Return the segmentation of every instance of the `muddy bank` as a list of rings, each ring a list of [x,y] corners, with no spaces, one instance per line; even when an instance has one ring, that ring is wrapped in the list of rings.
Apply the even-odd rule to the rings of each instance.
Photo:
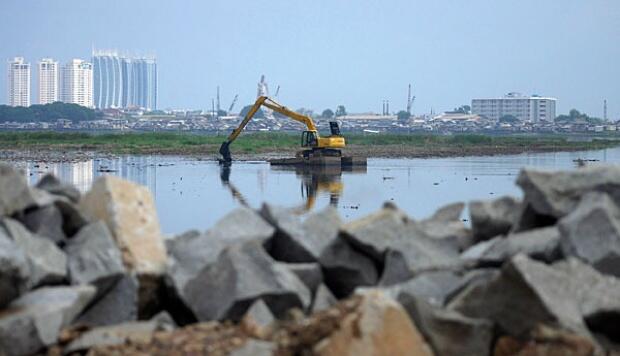
[[[363,145],[350,145],[342,151],[344,155],[357,156],[364,156],[370,158],[437,158],[479,156],[510,155],[526,153],[569,152],[602,149],[619,146],[610,142],[595,145],[577,142],[570,145],[550,145],[546,144],[523,146],[519,145],[511,146],[486,146],[466,145],[462,146],[428,147],[397,145],[379,145],[375,146]],[[174,156],[184,156],[201,160],[216,160],[220,158],[215,146],[189,148],[136,148],[122,153],[113,148],[107,149],[77,148],[57,148],[52,146],[23,149],[3,149],[0,153],[0,161],[14,162],[29,161],[54,163],[59,162],[77,162],[100,158],[112,158],[124,154]],[[262,149],[258,152],[249,153],[245,152],[233,152],[233,159],[243,161],[267,161],[271,159],[293,157],[298,150],[294,147],[284,149]]]

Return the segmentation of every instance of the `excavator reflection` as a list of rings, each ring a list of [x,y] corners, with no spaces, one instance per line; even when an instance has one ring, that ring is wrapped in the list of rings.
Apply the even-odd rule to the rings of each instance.
[[[336,207],[338,206],[340,198],[344,190],[344,184],[342,180],[342,176],[343,172],[350,173],[366,173],[366,167],[351,167],[331,166],[314,167],[302,166],[271,166],[272,169],[280,171],[294,171],[301,183],[300,191],[304,203],[291,209],[295,213],[302,214],[313,210],[318,196],[325,194],[329,195],[329,204]],[[239,190],[230,181],[231,165],[220,165],[220,176],[222,184],[227,187],[234,199],[244,206],[249,206],[248,202]]]

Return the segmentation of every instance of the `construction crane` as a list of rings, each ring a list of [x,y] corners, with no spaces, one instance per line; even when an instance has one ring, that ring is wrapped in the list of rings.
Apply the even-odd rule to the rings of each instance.
[[[280,85],[278,85],[276,89],[276,91],[274,97],[275,98],[277,98],[279,94],[280,89]]]
[[[265,96],[259,96],[240,124],[228,137],[226,141],[222,143],[219,152],[222,156],[221,163],[230,163],[232,159],[229,146],[240,134],[259,109],[263,106],[306,125],[307,129],[302,132],[301,141],[301,147],[306,148],[297,154],[305,159],[316,157],[342,157],[340,149],[345,147],[345,140],[336,121],[330,122],[330,127],[331,135],[327,137],[320,137],[317,127],[309,116],[303,115],[291,110],[284,106]]]
[[[238,97],[239,94],[236,94],[233,99],[232,102],[229,107],[228,112],[228,113],[232,112],[233,108],[237,101]]]

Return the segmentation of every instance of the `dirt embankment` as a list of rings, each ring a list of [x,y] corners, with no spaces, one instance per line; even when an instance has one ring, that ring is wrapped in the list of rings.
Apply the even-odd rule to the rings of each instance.
[[[439,146],[426,147],[422,146],[398,145],[350,145],[342,151],[345,155],[354,156],[365,156],[371,158],[427,158],[504,155],[527,153],[556,152],[568,152],[608,148],[613,146],[594,146],[584,143],[576,143],[571,145],[558,145],[546,144],[525,146],[521,145],[503,145],[491,146],[487,145]],[[146,155],[163,155],[188,156],[206,160],[216,160],[219,156],[216,149],[210,145],[201,146],[170,148],[139,147],[131,150],[117,150],[112,147],[103,149],[90,147],[38,147],[26,149],[4,149],[0,151],[0,161],[6,161],[76,162],[105,157],[112,157],[125,154]],[[294,148],[278,149],[264,148],[254,152],[232,152],[235,160],[266,160],[294,156],[298,150]]]

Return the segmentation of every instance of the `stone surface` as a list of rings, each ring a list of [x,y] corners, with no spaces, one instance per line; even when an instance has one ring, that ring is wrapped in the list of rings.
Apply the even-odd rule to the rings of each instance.
[[[441,241],[444,248],[450,248],[456,251],[461,251],[467,248],[473,244],[473,240],[472,231],[463,222],[460,218],[465,205],[461,202],[447,205],[438,209],[432,216],[428,218],[415,223],[414,231],[416,230],[424,236],[433,240]],[[409,221],[409,225],[413,225],[413,221]]]
[[[66,237],[62,227],[63,227],[63,221],[62,214],[56,205],[50,205],[30,211],[24,214],[20,219],[20,220],[27,229],[38,235],[48,238],[57,244],[61,244],[65,242]]]
[[[401,283],[410,279],[414,276],[414,274],[409,267],[408,262],[404,255],[400,251],[392,250],[387,250],[385,255],[380,279],[377,284],[379,286],[388,286]]]
[[[0,216],[9,216],[27,209],[31,207],[39,207],[51,204],[54,199],[44,191],[29,187],[27,183],[25,174],[23,172],[9,164],[4,163],[0,163],[0,193]]]
[[[239,320],[254,300],[261,298],[268,305],[270,310],[278,317],[282,316],[288,309],[295,307],[306,309],[310,303],[310,292],[297,276],[285,267],[276,263],[263,249],[261,244],[257,241],[251,241],[246,243],[230,246],[221,252],[216,262],[207,266],[193,279],[188,282],[182,293],[183,298],[186,304],[200,321],[231,319]]]
[[[139,290],[138,279],[134,276],[128,274],[123,276],[118,280],[102,295],[97,300],[93,301],[78,319],[78,322],[92,326],[98,326],[111,325],[124,322],[133,321],[138,318]]]
[[[558,225],[562,233],[561,246],[564,254],[577,257],[591,264],[601,272],[613,275],[620,276],[620,210],[607,194],[593,192],[585,195],[573,211],[562,219]]]
[[[602,274],[590,266],[575,258],[570,258],[555,263],[551,266],[554,270],[563,273],[568,282],[564,289],[564,293],[568,295],[577,304],[582,316],[587,322],[592,319],[595,319],[606,314],[616,314],[620,313],[620,279],[612,276]]]
[[[317,289],[314,296],[311,308],[311,312],[314,313],[325,310],[335,304],[337,300],[329,289],[322,283]]]
[[[481,241],[489,239],[499,235],[507,234],[511,229],[518,217],[519,208],[520,202],[515,198],[508,196],[504,196],[497,199],[488,201],[473,201],[469,203],[469,209],[472,229],[475,241]]]
[[[332,242],[323,252],[319,261],[323,269],[324,282],[337,297],[341,298],[350,295],[358,286],[371,286],[376,284],[378,279],[377,267],[371,259],[365,255],[357,251],[343,238],[339,237]]]
[[[30,273],[30,267],[27,258],[19,247],[0,229],[0,309],[1,309],[22,294],[28,289],[28,284]]]
[[[414,296],[422,299],[429,303],[440,306],[444,304],[448,297],[463,287],[467,283],[467,279],[451,271],[435,271],[423,273],[408,281],[392,286],[385,290],[388,294],[399,301],[407,296]]]
[[[321,267],[319,263],[280,263],[287,268],[297,276],[306,286],[313,294],[322,282],[323,284],[323,273]]]
[[[620,167],[613,165],[602,165],[600,166],[588,166],[577,170],[563,171],[546,171],[531,169],[522,169],[517,179],[517,183],[522,189],[524,193],[524,199],[537,214],[561,218],[576,208],[582,195],[591,191],[607,193],[614,202],[620,202]]]
[[[0,349],[7,355],[28,355],[36,353],[44,347],[55,343],[61,329],[69,325],[95,295],[95,288],[91,286],[74,286],[72,287],[49,287],[37,289],[22,296],[11,303],[0,315]]]
[[[193,278],[206,266],[216,261],[221,251],[226,247],[235,244],[253,240],[265,242],[274,234],[275,229],[266,222],[255,211],[241,206],[229,213],[215,224],[211,229],[204,233],[192,231],[182,234],[166,241],[169,258],[169,264],[166,274],[167,282],[179,291],[182,291],[189,280]]]
[[[78,203],[80,199],[81,195],[78,189],[73,186],[69,184],[62,183],[58,178],[51,174],[47,174],[40,179],[36,186],[38,188],[52,194],[57,195],[63,196],[67,198],[74,203]]]
[[[82,227],[86,226],[89,222],[88,218],[82,213],[78,206],[66,200],[61,199],[57,199],[54,204],[60,212],[62,216],[63,223],[62,228],[65,236],[70,237],[74,236]]]
[[[276,350],[276,345],[271,342],[253,339],[249,339],[241,347],[234,350],[230,352],[229,356],[270,356],[275,354]]]
[[[29,288],[35,287],[48,284],[56,284],[64,281],[67,275],[67,259],[63,251],[58,248],[51,240],[34,235],[17,221],[9,218],[0,219],[0,230],[4,229],[6,235],[10,237],[13,241],[23,252],[28,262],[30,271]]]
[[[120,250],[121,250],[125,266],[141,275],[159,275],[164,272],[166,265],[166,253],[153,198],[148,188],[114,176],[108,175],[98,178],[93,184],[91,190],[80,200],[80,209],[92,220],[103,220],[111,231]]]
[[[344,225],[343,230],[344,235],[354,247],[362,251],[378,263],[382,264],[386,251],[391,250],[400,252],[405,259],[410,269],[414,274],[427,270],[455,267],[458,262],[458,250],[452,243],[438,240],[440,239],[428,237],[428,223],[417,223],[410,220],[401,211],[390,208],[385,208],[375,213]],[[446,225],[446,223],[432,220],[432,224],[441,224]]]
[[[514,257],[503,266],[501,274],[487,283],[472,284],[450,302],[448,307],[470,317],[489,319],[498,324],[505,333],[515,336],[527,335],[537,324],[557,325],[575,332],[587,334],[587,330],[583,321],[584,311],[594,307],[581,305],[579,298],[585,285],[592,283],[583,278],[577,278],[577,273],[569,274],[559,268],[554,268],[521,254]],[[614,287],[598,296],[587,294],[595,298],[587,301],[599,307],[612,300],[618,300],[617,291]]]
[[[89,350],[90,348],[117,345],[122,345],[129,341],[140,341],[147,342],[151,339],[154,332],[166,329],[161,324],[155,321],[141,321],[139,322],[129,322],[111,326],[107,326],[95,328],[86,332],[66,346],[64,350],[65,354]]]
[[[312,262],[317,261],[324,249],[337,237],[341,224],[341,220],[337,211],[334,207],[330,206],[319,212],[310,214],[304,221],[289,209],[274,206],[267,204],[263,204],[261,211],[261,215],[276,228],[276,233],[272,242],[269,248],[269,252],[276,260],[295,263]]]
[[[432,355],[432,352],[403,308],[395,301],[387,297],[379,291],[369,291],[362,294],[362,299],[359,306],[355,312],[345,316],[341,321],[338,329],[333,332],[314,347],[313,354],[321,356],[334,356],[339,355],[356,356],[421,355]]]
[[[106,224],[100,221],[88,225],[82,228],[69,242],[65,247],[65,251],[68,257],[68,262],[69,278],[72,284],[90,284],[96,286],[99,295],[103,294],[122,277],[125,272],[120,251],[116,245],[110,232]]]
[[[428,341],[437,355],[478,355],[482,356],[490,354],[493,337],[493,323],[488,320],[469,318],[450,310],[445,310],[427,303],[419,298],[408,296],[399,301],[407,311],[420,331]]]
[[[561,258],[563,253],[560,250],[560,233],[557,227],[552,226],[511,234],[505,237],[499,236],[491,240],[484,241],[470,248],[461,255],[462,258],[468,260],[474,260],[483,265],[501,265],[503,262],[520,253],[525,254],[536,260],[547,262],[552,262]]]

